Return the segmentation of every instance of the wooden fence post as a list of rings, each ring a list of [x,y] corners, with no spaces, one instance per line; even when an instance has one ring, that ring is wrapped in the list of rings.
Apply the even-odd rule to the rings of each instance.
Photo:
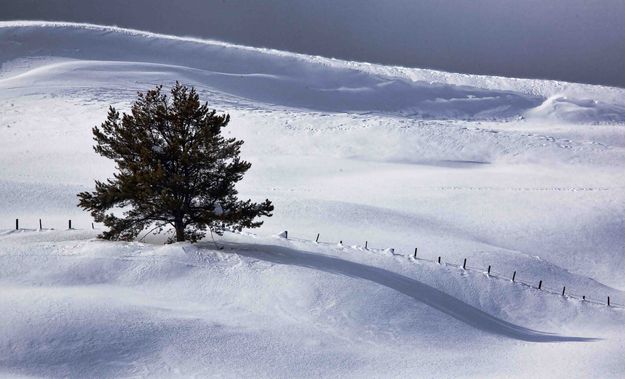
[[[512,280],[512,282],[515,282],[516,272],[515,270],[513,273]]]
[[[466,265],[467,261],[466,257],[463,262],[463,265],[462,267],[465,271],[466,269]]]
[[[539,281],[538,289],[540,290],[542,286],[542,280]]]
[[[316,237],[316,238],[315,242],[318,243],[320,235],[320,233],[318,233]]]
[[[71,219],[69,221],[68,219],[68,224],[70,231],[72,228],[72,223]]]
[[[365,241],[365,249],[368,249],[368,241]]]
[[[562,296],[565,296],[565,291],[566,287],[564,286],[563,285]]]
[[[16,218],[15,223],[15,229],[18,230],[19,230],[19,219]]]
[[[438,260],[438,264],[441,264],[441,258],[439,255]]]
[[[491,265],[489,265],[487,270],[487,274],[490,275],[491,271]]]
[[[94,229],[95,229],[93,221],[91,224],[93,230]]]
[[[39,230],[42,230],[42,221],[43,220],[39,219]]]
[[[416,261],[417,257],[417,254],[418,248],[415,248],[414,253],[414,258]]]
[[[610,296],[608,296],[607,299],[607,306],[610,306]]]

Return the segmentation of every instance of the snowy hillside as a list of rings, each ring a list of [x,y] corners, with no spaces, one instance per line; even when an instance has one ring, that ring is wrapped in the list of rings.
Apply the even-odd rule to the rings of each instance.
[[[0,22],[0,256],[0,374],[5,376],[104,377],[132,376],[389,377],[518,377],[623,376],[625,306],[625,89],[558,82],[465,75],[343,61],[95,25],[33,22]],[[214,243],[162,245],[162,238],[150,237],[140,243],[112,243],[95,240],[89,216],[76,208],[76,192],[93,188],[93,180],[111,175],[113,166],[92,152],[91,128],[104,120],[109,104],[126,110],[137,93],[161,83],[167,87],[177,80],[195,86],[212,107],[232,114],[230,134],[245,141],[242,155],[254,165],[240,187],[241,195],[255,199],[269,198],[277,205],[273,217],[255,234],[228,234]],[[289,241],[272,236],[288,229]],[[19,218],[22,231],[13,231],[15,219]],[[78,230],[66,230],[68,218]],[[459,268],[467,257],[469,271]],[[411,258],[416,246],[421,260]],[[615,307],[606,307],[607,295]],[[45,230],[37,231],[39,218]],[[559,295],[565,285],[568,297]]]
[[[55,57],[37,64],[18,62],[4,69],[17,74],[22,63],[28,68],[28,72],[3,79],[3,86],[9,87],[16,81],[22,85],[58,86],[61,81],[74,80],[95,84],[109,83],[107,72],[117,72],[116,85],[175,77],[188,82],[202,83],[219,92],[258,103],[320,111],[391,112],[427,118],[498,119],[521,116],[530,111],[541,114],[548,112],[570,121],[625,121],[624,90],[532,80],[518,80],[443,73],[434,71],[369,65],[191,39],[159,35],[129,30],[72,24],[19,22],[2,24],[2,49],[0,60],[5,62],[27,57]],[[568,94],[593,97],[567,99]]]

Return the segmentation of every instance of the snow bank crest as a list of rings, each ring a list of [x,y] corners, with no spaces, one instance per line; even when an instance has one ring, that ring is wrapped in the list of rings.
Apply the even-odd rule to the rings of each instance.
[[[524,117],[556,118],[570,122],[625,122],[625,90],[603,87],[548,81],[515,79],[446,73],[437,71],[367,64],[244,46],[194,38],[170,36],[114,27],[68,23],[21,21],[0,23],[0,62],[4,67],[0,87],[14,85],[16,80],[32,80],[39,84],[67,82],[80,77],[85,86],[106,87],[108,74],[128,78],[129,83],[141,80],[165,83],[179,79],[236,99],[282,107],[328,112],[384,113],[426,119],[503,120]],[[27,71],[17,78],[10,63],[33,57],[72,60],[67,65],[57,64],[50,70]],[[559,93],[566,93],[566,97],[552,98]]]

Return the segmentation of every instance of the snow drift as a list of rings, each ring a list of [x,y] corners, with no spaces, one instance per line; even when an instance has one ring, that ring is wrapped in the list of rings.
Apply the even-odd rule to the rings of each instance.
[[[157,247],[138,243],[106,243],[89,239],[94,233],[75,231],[30,231],[0,235],[0,283],[3,289],[0,304],[5,311],[0,318],[0,370],[4,375],[117,377],[142,376],[212,376],[299,377],[334,376],[403,376],[436,374],[455,377],[462,360],[484,359],[489,349],[499,349],[515,355],[527,350],[516,341],[573,343],[570,354],[595,354],[592,339],[540,332],[514,323],[559,330],[608,337],[587,324],[614,324],[624,316],[587,304],[543,295],[518,287],[497,285],[481,275],[465,275],[457,271],[392,259],[359,249],[323,247],[310,243],[259,239],[250,244],[249,238],[233,236],[223,250],[213,250],[210,244]],[[577,373],[585,367],[580,364],[566,367],[568,360],[555,355],[554,344],[534,345],[536,363],[560,365],[561,372]],[[487,359],[499,369],[514,372],[522,361],[502,359],[496,356]],[[608,342],[601,346],[616,348]],[[437,355],[446,350],[444,359]]]

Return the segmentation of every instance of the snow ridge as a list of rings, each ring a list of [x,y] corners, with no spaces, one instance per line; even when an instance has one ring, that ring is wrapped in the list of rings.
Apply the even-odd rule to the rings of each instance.
[[[439,71],[375,65],[237,45],[217,41],[163,35],[122,28],[72,23],[21,21],[17,22],[0,22],[0,62],[6,64],[19,58],[41,56],[55,56],[73,60],[46,68],[56,75],[70,75],[97,64],[97,69],[138,74],[142,71],[156,71],[169,80],[174,77],[208,85],[215,90],[252,101],[320,111],[343,112],[373,112],[392,113],[427,119],[470,119],[487,120],[526,117],[557,119],[569,122],[625,123],[625,91],[620,89],[552,81],[506,78],[445,73]],[[6,86],[25,77],[14,78],[5,66],[2,83]],[[41,82],[41,72],[29,72],[33,81]],[[163,57],[162,50],[170,53]]]

